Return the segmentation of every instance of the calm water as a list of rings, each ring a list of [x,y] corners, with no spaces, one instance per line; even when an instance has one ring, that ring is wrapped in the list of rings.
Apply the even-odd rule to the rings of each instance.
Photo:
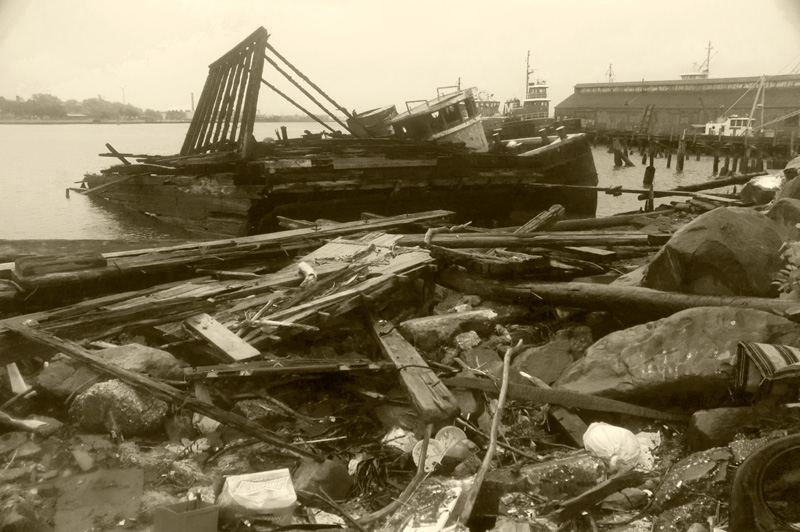
[[[133,239],[178,238],[187,236],[180,231],[145,216],[107,206],[104,202],[90,199],[74,193],[67,199],[65,192],[68,187],[76,186],[86,172],[95,172],[114,163],[115,159],[97,156],[107,152],[105,142],[124,153],[167,155],[178,153],[189,124],[175,124],[132,124],[0,125],[0,239]],[[614,169],[612,156],[599,146],[594,150],[595,162],[602,186],[617,185],[640,188],[644,173],[640,158],[632,155],[636,167]],[[661,189],[707,180],[711,173],[712,163],[711,157],[704,157],[697,163],[693,157],[687,161],[682,174],[666,168],[664,159],[656,160],[656,187]],[[601,193],[599,197],[598,216],[638,209],[641,205],[634,194],[616,198]],[[297,137],[306,129],[316,132],[322,129],[317,123],[286,123],[290,137]],[[275,137],[275,131],[282,124],[270,123],[256,123],[255,138]]]

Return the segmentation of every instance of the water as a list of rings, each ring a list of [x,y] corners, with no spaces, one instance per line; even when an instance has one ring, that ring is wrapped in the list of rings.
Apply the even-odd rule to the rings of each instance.
[[[76,186],[86,172],[95,172],[117,162],[112,158],[98,157],[98,153],[107,153],[106,142],[122,153],[169,155],[178,153],[188,126],[187,122],[164,124],[128,124],[0,125],[0,239],[139,239],[182,238],[188,236],[180,230],[147,217],[111,206],[101,200],[95,200],[73,193],[67,198],[65,192],[67,188]],[[640,157],[630,156],[637,166],[630,168],[614,168],[612,155],[599,145],[593,152],[601,186],[621,185],[627,188],[640,188],[644,172]],[[665,159],[656,159],[656,188],[663,189],[707,180],[711,174],[712,162],[711,157],[704,157],[697,163],[693,157],[686,162],[683,174],[665,169]],[[643,205],[634,195],[628,194],[618,197],[600,194],[598,200],[598,217],[637,209]],[[275,130],[286,124],[290,138],[298,137],[305,130],[320,132],[321,126],[313,122],[267,123],[255,123],[255,138],[275,137]],[[675,198],[656,199],[664,203]]]

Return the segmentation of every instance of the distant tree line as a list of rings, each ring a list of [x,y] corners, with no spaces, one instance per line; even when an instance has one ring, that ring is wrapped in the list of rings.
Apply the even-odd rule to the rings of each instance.
[[[13,100],[0,97],[0,118],[13,119],[57,119],[82,118],[94,120],[143,119],[148,121],[173,120],[180,120],[186,118],[187,113],[183,111],[173,110],[162,113],[152,109],[142,109],[129,104],[105,100],[101,97],[87,99],[80,101],[72,99],[64,102],[57,97],[49,94],[34,94],[28,100],[18,97]]]

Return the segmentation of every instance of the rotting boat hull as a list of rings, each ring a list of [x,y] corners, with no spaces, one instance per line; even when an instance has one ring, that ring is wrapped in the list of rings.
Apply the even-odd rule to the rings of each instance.
[[[290,141],[282,146],[281,157],[268,153],[243,162],[236,153],[197,156],[196,161],[185,157],[153,157],[138,159],[144,164],[118,165],[100,173],[85,176],[88,196],[103,199],[158,218],[202,236],[239,236],[278,229],[279,216],[303,220],[328,219],[338,221],[352,220],[365,211],[383,216],[435,209],[454,210],[461,221],[470,221],[479,226],[520,224],[555,203],[563,204],[569,217],[591,217],[595,215],[597,197],[595,191],[577,190],[545,190],[526,187],[526,183],[550,183],[576,185],[597,185],[597,175],[588,140],[581,135],[539,150],[532,156],[497,155],[420,150],[418,142],[412,149],[400,143],[354,139],[351,144],[361,146],[359,156],[342,156],[358,151],[344,140]],[[384,146],[379,154],[373,149],[375,145]]]

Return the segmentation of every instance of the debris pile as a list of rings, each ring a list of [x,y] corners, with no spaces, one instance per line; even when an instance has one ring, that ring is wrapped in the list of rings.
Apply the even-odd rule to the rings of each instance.
[[[731,489],[746,457],[800,429],[793,367],[771,355],[800,347],[799,304],[789,286],[768,283],[784,266],[781,245],[792,212],[784,206],[780,216],[765,216],[743,208],[720,208],[698,217],[679,209],[658,210],[613,221],[559,221],[565,210],[557,205],[519,228],[493,229],[451,225],[446,210],[341,223],[320,221],[294,224],[297,229],[247,237],[132,251],[20,257],[5,266],[0,357],[6,369],[0,383],[1,530],[466,530],[734,530],[763,499],[748,499],[754,508],[729,505]],[[791,467],[764,486],[773,510],[793,521]]]

